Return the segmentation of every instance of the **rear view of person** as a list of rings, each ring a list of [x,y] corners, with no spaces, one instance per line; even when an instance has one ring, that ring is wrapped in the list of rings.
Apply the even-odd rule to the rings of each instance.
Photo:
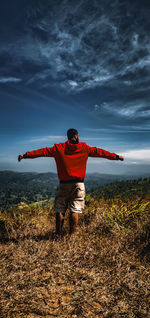
[[[85,195],[85,189],[84,180],[86,173],[86,166],[88,157],[98,157],[105,158],[111,160],[119,160],[123,161],[124,159],[122,156],[111,153],[100,148],[88,146],[86,143],[79,141],[79,135],[76,129],[70,128],[67,133],[68,140],[63,143],[56,144],[52,147],[48,147],[28,152],[23,155],[22,154],[18,156],[18,161],[20,161],[27,158],[31,159],[39,157],[52,157],[55,159],[59,181],[60,182],[58,188],[54,204],[54,208],[56,213],[56,234],[61,235],[66,210],[69,209],[70,211],[70,235],[73,235],[78,224],[78,214],[82,213],[84,207]]]

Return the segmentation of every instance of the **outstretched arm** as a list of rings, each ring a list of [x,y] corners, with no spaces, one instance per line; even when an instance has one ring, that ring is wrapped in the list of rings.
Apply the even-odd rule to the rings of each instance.
[[[30,159],[41,157],[54,157],[55,153],[55,146],[49,148],[48,147],[39,149],[37,150],[32,151],[28,152],[24,153],[26,154],[21,154],[18,156],[18,160],[19,162],[23,159],[29,158]]]
[[[105,158],[111,160],[119,160],[123,161],[124,159],[124,157],[120,155],[118,155],[114,153],[109,152],[103,149],[95,147],[91,147],[87,145],[85,146],[87,146],[88,156],[91,157],[98,157]]]

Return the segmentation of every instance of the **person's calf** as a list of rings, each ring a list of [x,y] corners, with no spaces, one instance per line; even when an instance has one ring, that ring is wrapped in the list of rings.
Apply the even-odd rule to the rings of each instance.
[[[70,214],[70,236],[73,236],[75,232],[76,228],[78,224],[78,213],[73,212],[71,213]]]
[[[60,236],[62,233],[62,229],[64,221],[64,215],[61,213],[56,213],[56,235]]]

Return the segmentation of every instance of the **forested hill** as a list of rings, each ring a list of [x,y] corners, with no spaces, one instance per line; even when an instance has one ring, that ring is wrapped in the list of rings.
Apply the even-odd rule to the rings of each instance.
[[[42,200],[47,199],[52,196],[54,196],[58,180],[56,173],[46,173],[26,172],[22,173],[10,171],[0,171],[0,209],[6,209],[12,205],[21,202],[21,201],[26,202],[30,202]]]

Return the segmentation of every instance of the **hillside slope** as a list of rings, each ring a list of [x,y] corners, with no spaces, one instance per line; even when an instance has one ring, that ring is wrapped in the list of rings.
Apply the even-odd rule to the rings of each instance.
[[[91,318],[100,317],[109,318],[114,317],[142,318],[149,317],[150,258],[150,179],[136,182],[126,182],[123,187],[119,183],[109,187],[103,188],[102,192],[88,194],[86,198],[86,206],[84,212],[80,217],[79,227],[74,237],[70,239],[68,235],[68,212],[65,220],[63,237],[59,240],[55,240],[55,215],[51,204],[43,206],[39,203],[28,205],[24,203],[11,208],[8,212],[1,213],[0,220],[1,237],[0,244],[0,268],[1,272],[0,291],[1,295],[0,306],[1,317],[26,318],[41,317],[60,317],[64,318],[87,317]]]

